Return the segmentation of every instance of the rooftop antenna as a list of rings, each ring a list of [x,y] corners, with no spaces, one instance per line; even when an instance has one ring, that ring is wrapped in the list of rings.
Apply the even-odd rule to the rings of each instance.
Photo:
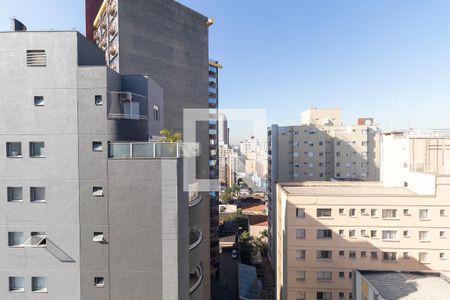
[[[14,18],[11,18],[11,31],[18,32],[27,31],[27,28],[23,23],[16,19],[16,17],[12,17]]]

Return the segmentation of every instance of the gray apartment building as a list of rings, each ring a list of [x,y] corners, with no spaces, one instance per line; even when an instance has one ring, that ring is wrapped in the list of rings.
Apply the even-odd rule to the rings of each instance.
[[[92,36],[95,43],[105,51],[105,57],[108,66],[124,75],[141,74],[147,74],[164,89],[164,109],[162,113],[164,117],[165,127],[177,131],[183,131],[183,117],[184,109],[200,109],[209,110],[209,32],[208,28],[212,23],[208,18],[189,8],[173,0],[86,0],[86,7],[87,25],[92,24],[93,32]],[[210,149],[209,123],[207,115],[205,122],[197,122],[196,131],[197,140],[200,144],[202,156],[198,158],[196,164],[197,178],[204,179],[210,179],[209,157]],[[196,221],[202,229],[205,241],[210,241],[210,217],[211,213],[209,201],[205,201],[204,210],[200,216],[196,217]],[[210,257],[211,245],[203,243],[199,246],[203,252],[203,264],[204,274],[210,274]],[[205,276],[202,286],[205,294],[209,293],[209,276]],[[209,199],[210,195],[205,191],[201,195],[203,199]]]
[[[197,151],[189,152],[184,144],[149,142],[170,120],[164,120],[165,90],[148,75],[119,74],[105,65],[104,52],[80,34],[73,31],[63,32],[0,32],[1,47],[0,52],[0,101],[4,108],[0,112],[0,142],[4,149],[0,159],[0,188],[1,192],[0,227],[0,299],[84,299],[209,299],[209,261],[209,203],[199,193],[183,191],[183,156],[196,156]]]

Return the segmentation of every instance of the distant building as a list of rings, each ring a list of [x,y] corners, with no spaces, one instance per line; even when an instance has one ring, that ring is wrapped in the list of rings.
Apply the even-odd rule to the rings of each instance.
[[[449,299],[450,291],[450,285],[449,278],[444,275],[439,273],[421,272],[408,272],[386,271],[356,270],[353,278],[355,295],[353,299],[358,300],[417,300],[422,299],[445,300]]]
[[[221,113],[219,113],[218,123],[219,137],[219,144],[229,145],[230,144],[229,137],[229,133],[228,122],[226,117],[225,114]]]
[[[269,201],[269,233],[270,239],[269,256],[273,264],[272,254],[275,250],[276,239],[272,238],[276,231],[276,182],[292,182],[342,180],[377,181],[380,177],[379,171],[380,157],[380,131],[371,118],[360,118],[356,124],[348,125],[343,124],[340,109],[323,109],[313,108],[301,113],[301,126],[284,126],[272,125],[268,130],[268,179]]]

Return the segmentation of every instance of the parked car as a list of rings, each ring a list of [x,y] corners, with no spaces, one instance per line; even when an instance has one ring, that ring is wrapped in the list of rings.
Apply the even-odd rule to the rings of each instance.
[[[234,249],[233,248],[232,253],[231,255],[233,259],[237,259],[238,255],[237,251],[238,250]]]

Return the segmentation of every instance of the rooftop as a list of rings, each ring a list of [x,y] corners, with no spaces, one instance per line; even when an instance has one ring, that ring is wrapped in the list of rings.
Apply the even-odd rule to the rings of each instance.
[[[305,195],[330,196],[365,196],[363,195],[372,196],[378,195],[387,196],[412,196],[417,194],[403,187],[386,187],[380,182],[363,182],[359,181],[345,182],[319,181],[315,182],[311,181],[303,182],[280,183],[281,186],[287,194],[300,196]]]
[[[372,287],[376,289],[381,297],[386,300],[395,300],[399,299],[406,300],[424,300],[428,299],[439,300],[444,300],[449,299],[450,291],[450,283],[438,273],[402,272],[386,271],[358,271],[367,281]]]
[[[268,226],[268,216],[264,215],[248,215],[249,222],[250,226]]]

